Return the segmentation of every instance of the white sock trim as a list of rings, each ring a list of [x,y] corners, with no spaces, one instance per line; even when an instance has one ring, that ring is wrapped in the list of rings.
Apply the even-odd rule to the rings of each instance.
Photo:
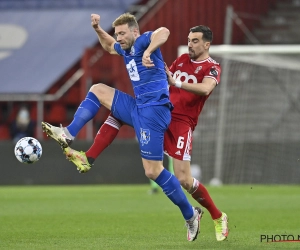
[[[189,193],[192,194],[196,191],[200,183],[197,179],[193,178],[193,185]]]
[[[73,140],[76,138],[72,135],[71,134],[67,128],[68,127],[63,127],[64,133],[65,131],[66,136],[72,140]]]
[[[121,126],[121,123],[113,117],[112,116],[108,116],[108,117],[104,123],[109,125],[119,130]]]

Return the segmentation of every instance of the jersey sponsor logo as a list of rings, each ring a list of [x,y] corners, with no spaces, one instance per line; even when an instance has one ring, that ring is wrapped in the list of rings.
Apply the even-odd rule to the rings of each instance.
[[[178,155],[182,156],[181,155],[181,153],[179,149],[175,154]]]
[[[179,66],[177,67],[182,67],[183,65],[183,63],[181,63],[177,65]]]
[[[150,131],[151,130],[147,129],[140,128],[140,141],[142,144],[143,147],[145,145],[143,144],[148,144],[148,143],[150,140]]]
[[[198,66],[194,72],[196,75],[202,68],[202,66]]]
[[[133,45],[131,48],[130,54],[131,56],[135,55],[135,49]]]
[[[213,66],[210,70],[209,76],[210,75],[211,75],[215,77],[217,77],[219,73],[217,69]]]
[[[126,65],[126,66],[129,76],[132,81],[139,81],[140,79],[140,78],[137,67],[136,63],[134,59],[133,59],[127,64]]]
[[[196,84],[197,82],[197,78],[193,75],[189,75],[185,72],[180,72],[182,71],[178,70],[173,74],[173,78],[176,80],[179,80],[183,82],[191,82],[192,80],[192,83]]]

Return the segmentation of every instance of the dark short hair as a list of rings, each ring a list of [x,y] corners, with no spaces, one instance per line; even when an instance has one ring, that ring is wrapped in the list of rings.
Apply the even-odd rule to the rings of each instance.
[[[195,33],[195,32],[199,32],[203,33],[203,40],[205,41],[212,42],[213,38],[213,34],[209,27],[202,25],[198,25],[200,26],[197,26],[190,28],[190,32]]]

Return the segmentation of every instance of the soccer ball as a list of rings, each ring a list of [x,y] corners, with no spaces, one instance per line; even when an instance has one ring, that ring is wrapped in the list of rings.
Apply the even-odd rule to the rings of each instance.
[[[41,145],[38,140],[32,137],[26,137],[22,138],[16,143],[14,151],[16,157],[21,163],[30,164],[34,163],[38,161],[42,155],[42,149]]]

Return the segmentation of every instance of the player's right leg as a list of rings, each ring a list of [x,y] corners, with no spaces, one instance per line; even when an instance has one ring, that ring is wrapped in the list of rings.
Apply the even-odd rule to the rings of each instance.
[[[111,107],[111,113],[105,122],[101,127],[95,139],[93,144],[90,148],[86,153],[74,150],[75,149],[67,148],[63,151],[66,155],[68,160],[72,161],[76,166],[79,172],[83,173],[87,172],[91,168],[86,168],[86,164],[90,164],[91,167],[94,161],[105,148],[113,141],[116,136],[118,132],[120,127],[124,124],[126,124],[133,127],[132,122],[131,114],[131,110],[135,107],[135,101],[133,97],[119,90],[115,90],[114,96]]]
[[[103,151],[106,148],[111,144],[116,137],[120,129],[123,125],[122,121],[116,118],[110,113],[103,124],[98,131],[94,139],[94,141],[91,147],[86,151],[86,155],[90,163],[92,164],[95,160]]]
[[[74,139],[83,126],[90,120],[94,117],[102,105],[111,110],[111,107],[115,92],[115,89],[103,84],[94,84],[90,89],[85,99],[81,103],[74,115],[73,121],[65,128],[61,127],[56,127],[46,122],[42,122],[42,128],[45,133],[49,136],[55,140],[64,148],[68,147]]]
[[[63,149],[64,154],[65,154],[67,159],[72,162],[76,165],[77,169],[80,173],[85,173],[89,171],[91,169],[92,165],[93,164],[89,163],[88,159],[86,156],[85,152],[81,151],[77,151],[68,147]]]
[[[75,164],[80,173],[85,173],[90,170],[95,160],[102,152],[106,148],[111,144],[117,135],[122,124],[122,123],[111,115],[110,113],[109,115],[104,123],[100,128],[94,139],[94,142],[90,148],[85,152],[75,150],[68,147],[63,150],[68,160]]]

